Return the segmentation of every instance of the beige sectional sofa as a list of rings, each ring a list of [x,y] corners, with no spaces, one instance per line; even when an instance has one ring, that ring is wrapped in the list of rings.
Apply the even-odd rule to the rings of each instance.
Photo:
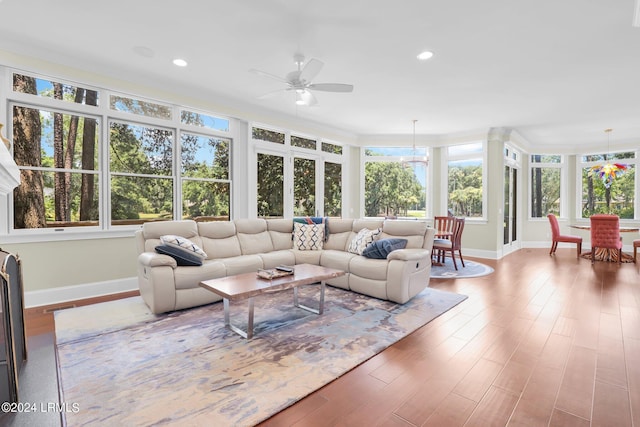
[[[308,263],[344,270],[345,275],[327,282],[330,285],[398,303],[405,303],[428,286],[431,266],[431,250],[435,231],[422,221],[399,220],[328,219],[328,234],[320,250],[294,250],[292,235],[294,227],[292,219],[240,219],[232,221],[196,222],[189,220],[146,223],[136,233],[136,244],[138,252],[138,279],[141,296],[153,313],[162,313],[215,302],[222,298],[198,286],[200,281],[284,265]],[[378,239],[399,238],[408,240],[406,248],[392,251],[385,259],[372,259],[348,251],[350,243],[359,231],[364,228],[372,230],[382,228]],[[201,266],[178,266],[176,260],[170,256],[155,252],[155,247],[161,244],[160,237],[166,235],[177,235],[188,239],[204,250],[206,257]]]

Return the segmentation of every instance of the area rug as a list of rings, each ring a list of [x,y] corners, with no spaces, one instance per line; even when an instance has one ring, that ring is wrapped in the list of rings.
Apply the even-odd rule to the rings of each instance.
[[[292,292],[288,291],[261,296],[255,299],[255,334],[253,340],[246,340],[225,328],[221,303],[157,316],[150,313],[141,298],[137,297],[55,312],[56,346],[61,402],[79,410],[64,412],[66,426],[101,425],[143,426],[150,425],[231,426],[254,425],[287,407],[340,376],[463,301],[467,296],[428,288],[403,306],[327,286],[324,315],[316,315],[292,306]],[[314,306],[319,286],[308,286],[300,290],[301,303]],[[231,303],[232,322],[246,323],[247,306]]]
[[[465,260],[465,267],[462,267],[462,263],[457,259],[458,270],[455,269],[451,258],[445,258],[443,265],[432,265],[430,277],[435,278],[449,279],[450,278],[468,278],[485,276],[494,272],[493,268],[484,264],[475,261]]]

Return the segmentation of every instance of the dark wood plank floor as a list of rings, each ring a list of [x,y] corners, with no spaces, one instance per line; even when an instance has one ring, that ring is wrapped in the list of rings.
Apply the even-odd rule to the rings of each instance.
[[[486,277],[451,280],[431,280],[431,287],[469,295],[469,299],[350,372],[266,421],[263,426],[540,426],[640,426],[640,265],[599,262],[593,265],[587,259],[575,259],[575,249],[559,249],[556,256],[550,257],[547,249],[523,249],[500,260],[478,260],[495,268],[495,273]],[[27,316],[28,331],[38,333],[52,329],[51,319],[40,311]]]

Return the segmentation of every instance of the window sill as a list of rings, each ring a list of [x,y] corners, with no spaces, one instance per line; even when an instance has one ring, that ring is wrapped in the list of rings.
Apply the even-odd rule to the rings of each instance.
[[[112,238],[132,238],[136,230],[141,228],[141,226],[136,227],[128,227],[120,229],[106,230],[87,230],[57,229],[61,231],[49,230],[44,231],[40,230],[27,230],[29,231],[10,234],[0,235],[0,241],[5,244],[39,243],[78,240],[92,240]]]

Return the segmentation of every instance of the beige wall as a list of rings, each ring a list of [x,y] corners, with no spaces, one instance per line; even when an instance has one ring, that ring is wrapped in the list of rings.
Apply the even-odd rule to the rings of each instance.
[[[136,269],[137,256],[134,239],[130,238],[105,238],[89,240],[78,240],[32,243],[8,244],[1,244],[2,249],[12,253],[18,255],[22,263],[23,277],[25,292],[49,289],[59,287],[109,281],[137,276]]]

